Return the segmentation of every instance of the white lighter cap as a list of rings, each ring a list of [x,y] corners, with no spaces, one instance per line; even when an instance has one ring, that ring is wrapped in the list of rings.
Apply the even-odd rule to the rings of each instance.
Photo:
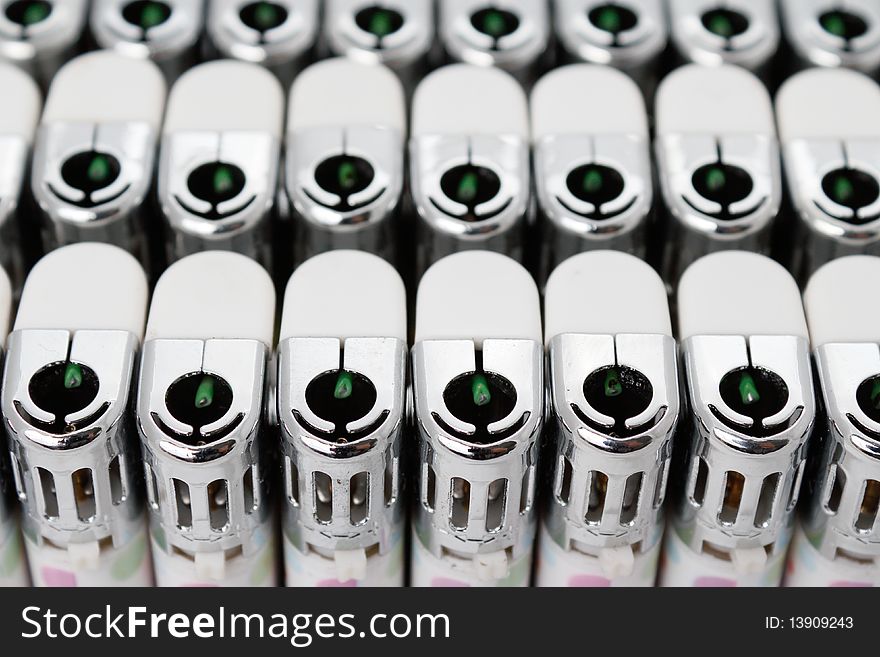
[[[785,268],[768,257],[750,252],[730,250],[711,254],[696,261],[683,274],[677,291],[679,340],[683,340],[696,335],[784,335],[808,338],[808,334],[800,292],[795,281]]]
[[[3,91],[5,100],[0,107],[0,135],[6,136],[13,135],[23,138],[30,144],[33,140],[36,127],[40,117],[42,100],[40,91],[33,79],[19,68],[9,63],[0,62],[0,87]]]
[[[277,138],[281,138],[284,118],[284,93],[278,79],[266,69],[256,64],[232,60],[218,60],[198,65],[183,74],[172,87],[169,97],[164,129],[165,134],[188,131],[225,132],[230,131],[251,131],[268,133]]]
[[[746,69],[734,65],[710,66],[691,64],[679,68],[668,75],[658,86],[656,98],[656,121],[658,137],[673,134],[757,134],[774,137],[775,129],[772,102],[768,92],[762,81]]]
[[[308,67],[298,75],[291,89],[288,111],[288,131],[331,126],[386,126],[406,134],[406,102],[402,84],[397,76],[388,68],[379,64],[366,64],[342,57],[322,61]]]
[[[549,135],[582,134],[621,134],[648,137],[648,124],[644,98],[639,88],[628,75],[612,67],[587,64],[574,64],[559,68],[543,76],[534,86],[530,100],[532,135],[535,142]]]
[[[671,318],[665,284],[653,268],[639,258],[622,252],[610,251],[592,251],[573,256],[558,266],[549,277],[545,291],[545,338],[548,343],[557,335],[568,334],[614,335],[623,334],[659,334],[672,336]]]
[[[798,139],[837,139],[880,137],[880,86],[866,75],[849,69],[837,68],[816,68],[803,71],[789,78],[780,88],[776,97],[776,110],[780,136],[783,142]]]
[[[332,337],[342,339],[364,337],[397,338],[405,342],[407,335],[406,294],[403,281],[395,269],[383,259],[370,253],[351,250],[337,250],[318,255],[306,261],[293,273],[286,288],[279,339],[302,337]]]
[[[148,59],[128,57],[109,50],[102,50],[81,55],[71,60],[58,71],[49,88],[42,120],[43,124],[58,122],[89,123],[142,122],[157,130],[161,123],[166,99],[166,86],[165,79],[157,65]]]
[[[869,291],[873,283],[880,279],[880,257],[857,255],[832,260],[816,271],[811,278],[804,293],[804,301],[812,344],[814,348],[830,343],[880,343],[880,300]]]
[[[128,252],[116,246],[100,243],[80,243],[62,247],[51,252],[38,261],[26,279],[15,324],[15,330],[102,330],[127,331],[142,339],[149,296],[147,277],[140,263]]]
[[[465,64],[452,64],[436,70],[425,77],[417,87],[414,95],[412,114],[412,132],[414,136],[431,135],[516,135],[527,139],[529,132],[527,98],[521,86],[513,76],[499,69]]]
[[[485,339],[517,339],[542,341],[542,334],[539,293],[536,284],[527,270],[515,260],[497,253],[485,251],[465,251],[443,258],[427,270],[420,283],[417,296],[416,323],[416,342],[428,340],[474,340],[479,348]]]
[[[146,340],[163,339],[241,339],[258,340],[272,348],[275,314],[275,290],[271,277],[261,265],[241,254],[225,251],[206,251],[186,257],[171,265],[160,278],[155,288],[146,331]]]

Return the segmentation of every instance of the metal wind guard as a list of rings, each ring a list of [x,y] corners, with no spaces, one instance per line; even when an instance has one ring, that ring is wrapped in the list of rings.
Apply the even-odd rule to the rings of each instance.
[[[841,141],[836,139],[796,140],[785,145],[784,154],[788,185],[794,206],[799,216],[798,235],[792,248],[794,259],[792,271],[805,279],[823,264],[839,257],[862,254],[880,255],[880,196],[869,205],[856,208],[841,205],[826,194],[823,183],[829,173],[844,170],[858,170],[880,182],[880,140]]]
[[[676,283],[687,266],[700,257],[716,251],[734,249],[765,253],[769,251],[772,228],[781,204],[782,188],[778,146],[775,141],[756,135],[733,134],[728,136],[672,135],[657,140],[656,153],[664,202],[669,216],[663,261],[663,274],[667,283]],[[750,177],[751,188],[747,196],[729,204],[704,196],[694,183],[700,169],[712,165],[727,165],[741,169]]]
[[[844,66],[858,70],[873,76],[880,65],[880,7],[871,2],[830,3],[826,0],[785,0],[781,4],[781,17],[788,41],[803,66],[839,67]],[[850,11],[863,20],[867,30],[854,38],[837,35],[823,28],[819,19],[824,13],[836,10]]]
[[[239,553],[248,558],[264,545],[270,511],[269,485],[273,466],[263,426],[264,394],[268,353],[265,345],[257,340],[156,340],[148,342],[144,348],[137,413],[143,448],[147,481],[147,498],[154,524],[163,530],[171,551],[181,552],[198,560],[200,554],[224,552],[229,559]],[[180,378],[209,373],[226,381],[233,391],[231,405],[223,417],[201,429],[201,441],[193,436],[193,428],[174,418],[166,403],[166,393]]]
[[[521,137],[472,136],[452,137],[445,135],[412,138],[410,147],[412,196],[419,216],[418,228],[417,261],[418,271],[423,272],[432,264],[443,257],[462,250],[472,249],[497,251],[518,260],[524,256],[523,233],[529,219],[530,197],[529,144]],[[489,169],[499,179],[500,189],[491,199],[473,208],[474,216],[469,218],[470,208],[449,197],[444,191],[441,183],[445,174],[454,168],[469,165]]]
[[[638,78],[647,77],[647,71],[656,67],[656,54],[664,49],[666,38],[666,19],[663,6],[659,0],[627,0],[626,6],[637,18],[637,24],[631,29],[616,33],[597,27],[590,19],[591,10],[610,4],[602,0],[555,0],[555,30],[563,47],[580,61],[609,65],[625,70]]]
[[[44,215],[43,225],[44,245],[48,250],[68,244],[92,241],[114,244],[130,252],[145,265],[150,264],[147,249],[145,206],[153,175],[157,137],[155,132],[147,123],[52,123],[41,127],[36,143],[32,173],[32,189]],[[87,157],[92,153],[115,159],[119,167],[116,178],[108,177],[106,186],[95,189],[74,187],[65,175],[65,164],[69,167],[75,156]]]
[[[136,435],[129,414],[129,404],[138,346],[138,338],[124,331],[103,331],[23,330],[10,335],[2,398],[3,414],[12,454],[13,473],[18,496],[23,505],[26,531],[34,541],[68,549],[80,549],[96,560],[102,546],[122,547],[142,526],[141,467]],[[40,408],[32,398],[29,388],[33,377],[47,367],[69,361],[91,369],[99,381],[97,395],[85,408],[58,418],[51,410]]]
[[[157,63],[169,79],[175,79],[198,61],[198,47],[203,25],[204,0],[164,0],[171,10],[167,19],[146,29],[140,25],[127,19],[124,12],[125,8],[131,4],[130,0],[95,0],[91,13],[90,28],[101,47],[113,49],[125,55],[137,58],[151,58]]]
[[[549,354],[550,395],[556,430],[553,488],[545,521],[552,537],[565,550],[575,549],[594,555],[604,548],[632,547],[635,552],[647,552],[656,544],[662,532],[662,510],[672,448],[671,438],[677,422],[679,406],[675,342],[671,337],[659,335],[560,335],[551,341]],[[626,366],[641,373],[654,388],[650,404],[639,415],[626,419],[625,428],[615,426],[615,420],[593,408],[585,396],[584,383],[591,374],[609,366]]]
[[[401,496],[402,435],[405,413],[406,365],[406,346],[401,340],[386,338],[349,338],[343,343],[335,338],[293,338],[282,343],[279,353],[279,417],[283,431],[284,479],[286,490],[285,533],[302,553],[315,551],[326,554],[341,550],[378,550],[379,555],[388,553],[402,522],[403,506]],[[306,394],[309,384],[319,376],[340,369],[365,376],[376,387],[377,401],[366,415],[341,427],[318,415],[309,405]],[[346,432],[346,437],[338,437],[339,430]]]
[[[507,554],[507,563],[511,564],[530,550],[535,530],[534,504],[538,462],[538,443],[543,420],[542,345],[529,340],[484,340],[482,348],[483,370],[503,376],[512,384],[517,394],[515,406],[508,416],[488,426],[489,433],[499,438],[491,444],[478,444],[468,441],[475,428],[453,416],[444,402],[444,390],[455,378],[476,370],[475,344],[468,340],[420,342],[413,349],[415,418],[419,433],[419,500],[415,522],[416,531],[423,545],[438,558],[450,553],[462,559],[499,552]]]
[[[357,22],[360,12],[378,6],[371,0],[336,0],[325,3],[325,38],[332,52],[366,61],[378,61],[395,70],[409,89],[413,88],[423,75],[427,57],[432,47],[435,29],[433,3],[428,0],[395,0],[382,2],[381,8],[396,12],[403,18],[403,24],[398,30],[380,37],[360,27]]]
[[[676,528],[680,536],[697,554],[708,552],[725,559],[738,560],[742,554],[756,555],[759,551],[769,558],[785,550],[803,473],[807,441],[813,429],[815,406],[808,346],[806,339],[790,336],[696,336],[684,341],[682,349],[693,428],[684,427],[679,439],[686,441],[685,482],[684,493],[677,505]],[[734,411],[723,399],[720,390],[721,380],[729,373],[750,366],[771,372],[783,380],[789,395],[780,411],[764,419],[762,430],[749,428],[753,420]]]
[[[334,249],[352,249],[370,252],[394,262],[397,227],[394,221],[403,190],[403,137],[396,130],[373,127],[342,127],[305,129],[293,134],[288,140],[286,158],[286,191],[295,211],[296,223],[295,260],[300,263],[312,256]],[[372,178],[367,186],[346,197],[322,187],[316,174],[319,166],[340,155],[364,160],[372,170]]]
[[[803,521],[808,538],[822,555],[831,560],[846,559],[862,563],[880,564],[880,520],[878,516],[878,493],[880,489],[880,424],[868,416],[857,403],[858,391],[863,382],[880,374],[880,347],[875,344],[828,344],[817,348],[815,357],[828,417],[813,496]]]
[[[230,132],[221,133],[207,132],[182,132],[165,136],[160,165],[158,190],[161,207],[170,228],[167,239],[168,256],[171,261],[206,250],[225,250],[237,252],[256,260],[268,268],[271,257],[271,217],[274,206],[281,146],[278,140],[262,132]],[[219,164],[237,168],[244,175],[243,183],[234,197],[217,203],[201,189],[193,185],[191,177],[200,167]]]
[[[315,0],[275,0],[274,5],[285,12],[286,18],[280,25],[261,31],[245,23],[242,17],[244,3],[240,0],[209,0],[207,29],[213,47],[222,56],[263,65],[274,71],[289,86],[314,42],[319,29],[319,3]]]
[[[653,201],[652,171],[647,148],[644,139],[622,135],[599,135],[589,136],[566,135],[545,137],[535,148],[535,183],[543,224],[542,281],[546,279],[556,266],[571,256],[589,249],[614,249],[641,256],[645,253],[648,221]],[[575,195],[569,187],[568,178],[580,167],[591,164],[607,167],[621,176],[623,183],[622,191],[617,197],[598,206]]]
[[[53,2],[51,12],[42,21],[26,26],[19,22],[12,20],[5,9],[9,2],[4,3],[4,11],[0,11],[0,59],[15,63],[38,80],[45,90],[57,70],[73,56],[79,44],[87,9],[87,0],[65,0],[61,2]]]
[[[507,70],[525,82],[536,79],[547,53],[551,52],[549,16],[545,0],[522,0],[488,3],[484,0],[444,0],[440,15],[438,31],[447,51],[454,60],[476,65],[497,67]],[[473,18],[482,10],[509,11],[516,16],[517,26],[514,32],[497,37],[476,28]]]
[[[16,135],[0,135],[0,264],[9,275],[15,288],[23,282],[24,274],[24,266],[19,235],[18,210],[29,159],[29,146],[25,140]]]

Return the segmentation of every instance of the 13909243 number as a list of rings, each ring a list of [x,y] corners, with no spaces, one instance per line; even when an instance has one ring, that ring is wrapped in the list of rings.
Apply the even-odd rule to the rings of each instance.
[[[800,616],[794,616],[789,618],[789,627],[792,629],[851,629],[855,626],[853,617],[845,616],[838,617]]]

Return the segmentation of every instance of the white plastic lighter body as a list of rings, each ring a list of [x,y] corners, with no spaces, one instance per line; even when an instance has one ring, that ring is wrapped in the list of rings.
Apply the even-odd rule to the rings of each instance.
[[[535,282],[523,267],[506,256],[485,251],[469,251],[445,257],[427,271],[420,284],[417,301],[415,346],[412,352],[416,426],[419,432],[419,474],[416,488],[419,499],[412,539],[411,585],[429,587],[460,586],[527,586],[530,582],[536,519],[535,488],[538,463],[537,440],[543,420],[542,332],[539,297]],[[483,366],[488,377],[502,376],[515,395],[510,407],[483,420],[465,420],[447,395],[463,377],[470,377]],[[477,422],[490,423],[482,429],[489,435],[479,438]]]
[[[806,441],[811,433],[815,411],[807,345],[807,327],[799,291],[793,277],[781,266],[765,256],[739,251],[726,251],[701,258],[684,272],[678,291],[679,332],[691,406],[693,435],[679,434],[681,439],[690,440],[687,482],[678,482],[680,490],[667,529],[659,580],[660,586],[780,586],[805,462]],[[787,387],[783,405],[768,419],[759,419],[774,441],[772,449],[754,451],[752,446],[760,431],[748,428],[744,414],[740,425],[730,424],[729,417],[737,413],[721,392],[725,375],[739,372],[743,364],[777,374]],[[741,471],[742,493],[731,498],[730,483]],[[747,361],[741,353],[748,347]],[[708,405],[710,412],[700,411]]]
[[[0,461],[0,588],[26,586],[28,582],[28,575],[20,531],[18,512],[13,506],[11,473],[8,469],[8,460],[5,454],[5,440],[0,437],[0,442],[3,446],[4,457]],[[0,348],[4,348],[9,329],[12,306],[12,290],[9,278],[4,270],[0,267]],[[24,115],[21,121],[23,130],[28,125],[33,126],[33,122]],[[17,121],[3,127],[8,130],[16,127]]]
[[[265,429],[265,398],[269,358],[274,347],[275,289],[269,274],[258,264],[238,253],[211,251],[185,257],[167,269],[156,286],[148,319],[137,409],[147,478],[147,502],[151,520],[151,542],[158,587],[262,587],[278,585],[273,500],[267,497],[267,482],[275,477],[268,455],[270,435]],[[173,385],[201,367],[231,387],[230,406],[206,434],[208,441],[197,442],[187,439],[199,428],[180,419],[167,407]],[[218,513],[225,514],[222,526],[215,522]],[[221,492],[209,482],[221,482]],[[186,507],[187,520],[181,515]]]
[[[649,587],[655,584],[664,520],[662,511],[674,432],[678,416],[676,349],[665,285],[657,273],[643,261],[631,255],[614,251],[594,251],[570,257],[551,274],[545,293],[545,335],[548,357],[550,411],[556,427],[553,490],[546,497],[548,508],[542,519],[536,565],[536,585],[547,587]],[[582,389],[592,373],[608,366],[633,369],[651,388],[650,400],[626,418],[627,424],[639,427],[630,434],[622,433],[616,418],[606,417],[604,425],[593,420],[600,416]],[[593,480],[601,474],[605,483],[597,488]],[[633,494],[629,485],[633,480],[640,484]]]
[[[293,273],[286,289],[279,341],[277,410],[282,436],[284,494],[283,535],[286,585],[290,587],[399,587],[404,585],[404,501],[401,480],[402,454],[405,426],[407,328],[405,287],[396,269],[377,255],[351,250],[335,250],[310,258]],[[373,405],[341,420],[344,409],[325,399],[309,395],[313,385],[329,372],[340,372],[360,381],[352,384],[351,400],[368,393],[364,388],[372,385]]]
[[[140,459],[127,457],[129,450],[137,454],[137,445],[107,444],[107,451],[117,451],[122,462],[122,497],[112,502],[110,488],[97,460],[91,474],[94,490],[89,493],[95,504],[93,517],[66,534],[64,527],[73,527],[71,518],[78,512],[65,503],[72,471],[80,467],[89,444],[63,452],[59,458],[35,445],[16,449],[16,483],[23,503],[29,494],[38,498],[24,508],[32,515],[25,520],[24,541],[32,582],[37,587],[139,587],[152,585],[153,579],[147,535],[147,523],[139,493],[130,489],[138,474],[126,470]],[[47,356],[52,356],[51,333],[69,332],[71,355],[90,358],[93,367],[103,354],[88,351],[89,343],[79,344],[76,336],[103,332],[107,340],[106,353],[117,357],[114,348],[119,335],[131,336],[137,346],[143,338],[148,296],[147,276],[133,256],[115,246],[96,243],[84,243],[58,248],[37,263],[26,281],[14,327],[17,369],[28,357],[40,359],[44,354],[33,352],[34,340],[26,340],[28,335],[42,335]],[[58,511],[50,513],[45,490],[38,494],[37,485],[25,483],[24,477],[42,479],[53,465],[53,495]],[[7,365],[4,381],[8,395],[13,389],[14,371]],[[122,390],[126,390],[132,373],[122,370]],[[135,436],[119,428],[124,443]],[[102,526],[93,537],[86,534],[95,525]],[[113,391],[115,382],[104,381],[101,385]],[[32,460],[24,470],[22,460],[27,456]],[[133,354],[126,354],[132,361],[124,364],[133,369]],[[118,517],[113,516],[117,509],[128,508]],[[126,425],[124,415],[118,425]]]
[[[788,562],[785,585],[792,587],[880,587],[880,524],[877,497],[880,484],[880,460],[877,456],[877,416],[870,403],[877,404],[874,392],[866,399],[862,391],[874,389],[880,371],[880,306],[872,296],[864,292],[864,284],[880,274],[880,257],[857,255],[835,259],[822,267],[811,277],[803,294],[817,375],[827,417],[826,426],[819,427],[816,436],[814,475],[808,483],[811,500],[800,516]]]

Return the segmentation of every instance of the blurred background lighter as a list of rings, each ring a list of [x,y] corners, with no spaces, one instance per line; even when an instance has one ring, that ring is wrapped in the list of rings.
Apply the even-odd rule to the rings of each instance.
[[[23,238],[23,229],[27,221],[26,213],[22,207],[32,146],[42,107],[40,91],[34,81],[26,74],[10,64],[0,61],[0,87],[7,96],[0,109],[0,266],[10,278],[17,291],[23,282],[28,246]],[[4,334],[8,327],[0,324],[0,335]]]
[[[312,50],[318,35],[320,3],[315,0],[286,0],[246,2],[239,0],[211,0],[207,5],[206,29],[209,55],[231,58],[262,65],[274,72],[286,89],[303,66]]]
[[[837,257],[863,253],[880,254],[880,126],[874,117],[880,115],[880,86],[866,75],[843,69],[809,69],[793,76],[781,87],[776,100],[776,110],[789,193],[796,215],[789,245],[791,271],[804,282],[822,264]]]
[[[536,522],[535,495],[544,400],[540,303],[535,282],[523,267],[506,256],[484,251],[470,251],[446,257],[431,268],[422,279],[417,296],[415,345],[412,352],[413,411],[418,437],[418,478],[412,547],[411,582],[412,586],[525,586],[529,585]]]
[[[225,250],[238,252],[256,260],[268,268],[272,261],[272,230],[284,118],[284,99],[281,85],[271,73],[256,64],[225,60],[199,65],[181,76],[171,89],[163,131],[158,178],[158,197],[166,223],[166,248],[169,262],[204,250]]]
[[[324,5],[324,37],[328,50],[335,55],[343,55],[365,63],[382,63],[396,72],[410,93],[427,71],[435,37],[435,8],[432,0],[394,0],[377,3],[372,0],[328,0]]]
[[[441,0],[438,4],[438,37],[449,60],[482,66],[495,66],[515,75],[524,85],[533,81],[550,62],[548,58],[552,55],[549,7],[546,0],[497,0],[490,2],[483,0]]]
[[[458,64],[444,67],[428,75],[417,88],[413,103],[410,148],[410,177],[412,194],[418,216],[416,255],[418,275],[442,257],[461,250],[475,249],[498,251],[522,262],[525,256],[526,231],[531,223],[528,102],[522,88],[509,74],[497,69]]]
[[[600,0],[552,0],[554,27],[560,45],[566,59],[596,64],[610,65],[631,75],[645,92],[647,97],[651,98],[656,84],[662,54],[666,47],[668,37],[667,22],[663,0],[628,0],[625,4]]]
[[[404,185],[404,155],[407,126],[404,93],[400,82],[392,72],[382,65],[361,63],[345,58],[335,58],[312,65],[299,76],[292,88],[288,112],[285,177],[286,193],[291,205],[294,237],[285,248],[298,264],[314,255],[333,249],[356,249],[375,253],[394,263],[400,226],[396,220]]]
[[[88,0],[4,0],[0,5],[0,58],[19,66],[35,78],[43,88],[47,88],[56,71],[80,49],[81,35],[87,19]]]
[[[158,586],[275,586],[277,582],[271,482],[275,474],[274,445],[266,429],[267,364],[272,354],[275,317],[275,289],[267,272],[251,259],[230,252],[210,252],[189,256],[171,266],[159,280],[153,296],[140,371],[137,416],[145,463],[147,498],[151,521],[151,544]]]
[[[684,61],[709,66],[732,64],[745,68],[762,77],[767,77],[772,71],[772,61],[780,46],[779,22],[775,0],[669,0],[670,28],[670,38],[679,58]]]
[[[851,256],[833,261],[818,270],[808,284],[804,298],[818,377],[828,422],[817,434],[813,473],[805,490],[811,495],[794,538],[786,580],[787,586],[835,587],[880,586],[880,431],[880,304],[873,295],[863,293],[865,283],[880,277],[880,258],[872,256]]]
[[[563,67],[547,74],[534,86],[531,97],[531,114],[535,178],[541,225],[540,281],[544,281],[558,264],[576,253],[594,249],[614,249],[645,257],[648,227],[653,201],[653,193],[648,120],[642,95],[636,84],[623,73],[609,67],[580,64]]]
[[[762,83],[752,74],[739,67],[687,65],[676,70],[662,81],[657,91],[655,147],[660,185],[667,214],[661,249],[662,273],[668,285],[674,287],[685,268],[700,256],[720,250],[737,249],[769,254],[774,225],[782,199],[782,179],[771,99]]]
[[[3,380],[2,411],[12,457],[16,488],[23,508],[23,528],[33,584],[52,587],[149,586],[152,582],[142,490],[142,470],[137,436],[131,412],[137,358],[142,338],[148,299],[147,279],[142,268],[131,255],[112,245],[86,243],[59,248],[39,261],[28,277],[8,347]]]
[[[166,99],[165,82],[158,68],[151,61],[134,59],[109,51],[99,51],[79,56],[64,66],[52,82],[36,141],[31,180],[33,193],[42,211],[43,247],[48,250],[67,244],[89,241],[110,243],[129,251],[147,268],[151,260],[149,232],[157,228],[147,206],[152,183],[158,134]]]
[[[536,583],[540,586],[654,586],[663,530],[662,510],[679,407],[676,355],[665,284],[651,267],[632,255],[610,251],[596,251],[571,257],[554,271],[547,285],[545,299],[545,337],[548,354],[549,402],[555,441],[551,488],[541,529]]]
[[[202,0],[93,0],[90,18],[90,30],[99,48],[111,49],[128,56],[151,59],[158,64],[169,80],[173,80],[198,61],[198,50],[204,24],[204,8],[206,3]],[[212,5],[218,0],[211,0]]]
[[[874,0],[849,0],[833,2],[826,0],[780,0],[779,6],[782,25],[795,67],[808,67],[812,66],[852,68],[873,76],[880,72],[880,4]]]
[[[689,422],[676,437],[677,470],[670,479],[676,486],[660,578],[662,586],[777,586],[781,583],[815,410],[807,328],[798,287],[785,268],[767,257],[742,251],[726,251],[701,258],[685,272],[678,289],[678,321]]]
[[[282,431],[284,487],[285,491],[284,549],[287,586],[402,586],[404,582],[404,515],[406,508],[401,478],[406,421],[407,347],[406,297],[403,282],[393,267],[373,254],[342,250],[317,256],[296,269],[287,287],[280,333],[278,363],[278,416]]]
[[[4,436],[0,441],[0,588],[28,586],[29,582],[28,573],[20,531],[18,505],[14,497],[15,490],[13,476],[9,461],[9,452]],[[9,278],[0,267],[0,347],[5,348],[12,311],[13,292]]]

